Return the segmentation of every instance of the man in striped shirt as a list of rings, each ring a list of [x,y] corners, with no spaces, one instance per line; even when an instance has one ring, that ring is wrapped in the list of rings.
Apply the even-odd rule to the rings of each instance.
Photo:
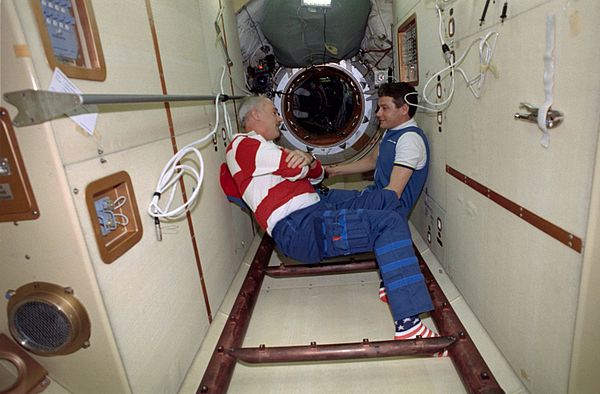
[[[396,324],[395,339],[411,339],[417,336],[428,337],[436,335],[420,321],[418,314],[434,309],[413,251],[410,233],[405,217],[396,211],[401,206],[394,190],[384,189],[374,191],[364,198],[334,203],[322,201],[311,185],[320,182],[324,174],[322,164],[308,153],[297,150],[291,151],[277,146],[273,141],[279,137],[279,126],[282,120],[272,102],[264,97],[252,97],[245,100],[240,109],[239,115],[246,133],[235,136],[228,147],[226,156],[227,164],[221,171],[221,183],[228,196],[237,193],[254,213],[258,224],[272,237],[283,254],[294,259],[307,263],[317,263],[325,258],[370,251],[374,251],[382,275],[387,284],[389,305]]]

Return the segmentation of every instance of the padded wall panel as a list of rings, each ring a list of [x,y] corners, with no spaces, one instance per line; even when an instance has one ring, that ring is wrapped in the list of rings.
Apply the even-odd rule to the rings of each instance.
[[[501,208],[476,192],[464,188],[460,182],[451,180],[448,184],[447,253],[446,271],[526,386],[533,392],[561,393],[566,391],[579,280],[580,255],[513,215],[506,215]],[[552,363],[540,362],[552,358]]]
[[[200,4],[194,1],[176,2],[151,1],[154,23],[157,33],[167,91],[170,94],[216,95],[219,91],[218,85],[220,74],[211,71],[209,67],[209,58],[214,57],[221,58],[221,56],[207,55],[210,50],[219,54],[223,53],[213,42],[211,47],[206,45],[204,37],[214,31],[214,21],[217,14],[212,15],[212,20],[203,20],[202,14],[208,10],[208,4]],[[214,126],[214,103],[210,101],[170,102],[174,125],[175,134],[184,133],[194,130],[208,128],[208,123]],[[224,86],[229,87],[229,80],[227,72],[224,79]]]
[[[86,242],[127,372],[134,392],[148,392],[160,388],[167,392],[175,392],[199,345],[198,338],[202,338],[208,327],[208,321],[186,220],[163,225],[163,241],[157,241],[154,230],[154,221],[146,212],[161,167],[171,156],[171,146],[167,139],[122,152],[106,155],[106,163],[102,164],[93,159],[67,167],[66,171],[71,187],[82,189],[89,182],[120,170],[128,171],[142,214],[141,223],[145,230],[141,241],[111,264],[107,265],[101,260],[92,230],[93,224],[89,217],[83,195],[75,195],[75,202]]]
[[[598,79],[593,77],[600,54],[593,50],[600,29],[595,21],[600,17],[600,10],[593,1],[570,2],[533,0],[509,3],[508,18],[502,25],[499,18],[503,2],[491,3],[483,27],[478,26],[483,4],[460,0],[452,4],[456,27],[455,46],[457,55],[461,55],[473,39],[495,28],[500,32],[493,61],[499,71],[499,78],[488,75],[482,98],[475,99],[458,76],[454,100],[444,115],[441,134],[428,134],[434,149],[432,156],[442,153],[446,163],[545,219],[584,239],[588,219],[591,179],[598,138]],[[434,164],[433,174],[427,183],[431,196],[446,212],[446,258],[443,264],[450,277],[528,388],[533,392],[565,392],[567,387],[571,347],[582,256],[517,217],[448,175],[438,177],[443,168]],[[540,145],[541,133],[535,124],[514,120],[520,101],[539,105],[544,101],[543,58],[546,42],[546,18],[547,14],[556,14],[556,26],[554,108],[566,114],[564,123],[550,132],[550,145],[547,150]],[[424,81],[439,69],[435,60],[442,58],[436,31],[438,19],[430,1],[422,1],[413,8],[403,5],[396,6],[397,20],[416,12],[418,17],[421,71],[420,80]],[[477,47],[473,49],[463,64],[464,69],[471,78],[479,69]],[[413,221],[422,233],[428,219],[413,216]],[[428,115],[420,114],[417,118],[423,126],[429,121]],[[425,214],[422,200],[415,213]],[[556,325],[557,315],[551,311],[559,311],[561,325]],[[443,17],[445,27],[449,13],[448,7]],[[552,358],[553,365],[539,362]],[[551,352],[546,343],[553,343]]]
[[[600,80],[587,78],[593,73],[600,54],[590,50],[600,29],[594,23],[600,12],[591,2],[581,2],[576,6],[564,8],[562,2],[556,1],[543,7],[532,9],[507,21],[497,28],[500,32],[494,62],[501,74],[498,79],[488,78],[482,100],[475,100],[461,84],[448,115],[448,128],[454,132],[455,137],[448,140],[448,164],[557,225],[582,237],[586,226],[592,168],[597,140],[596,117],[591,116],[597,107],[598,97],[595,93],[600,86]],[[556,66],[553,108],[565,112],[565,122],[550,132],[550,145],[547,150],[540,145],[541,133],[535,124],[514,120],[520,101],[540,105],[544,100],[543,73],[543,60],[546,38],[546,14],[556,14],[556,45],[555,50]],[[469,19],[463,20],[463,10],[473,6],[458,1],[455,8],[458,32],[462,32],[462,25],[472,23]],[[577,11],[579,19],[579,34],[572,30],[573,14]],[[472,53],[472,62],[465,67],[472,75],[475,70],[477,55]],[[461,42],[462,49],[473,37],[465,37]]]
[[[34,188],[44,191],[40,207],[42,214],[37,227],[8,223],[1,225],[2,261],[11,261],[11,267],[0,281],[3,288],[15,287],[32,277],[74,286],[86,306],[92,320],[91,348],[61,358],[61,364],[48,360],[50,375],[72,392],[176,392],[208,328],[208,320],[187,221],[183,220],[163,225],[163,242],[156,241],[153,221],[145,212],[162,168],[172,154],[166,114],[163,104],[117,105],[99,114],[98,141],[86,135],[66,118],[19,130],[20,136],[28,141],[22,147]],[[161,93],[145,0],[132,0],[124,3],[111,1],[93,3],[109,71],[105,83],[74,80],[85,93]],[[190,0],[174,4],[152,3],[160,43],[166,45],[167,87],[172,80],[175,87],[211,87],[211,92],[220,76],[221,51],[214,47],[213,23],[219,8],[217,0],[206,4]],[[217,309],[252,238],[252,224],[245,214],[233,210],[218,189],[216,167],[222,161],[223,147],[216,153],[209,143],[203,151],[207,157],[206,188],[211,189],[200,199],[193,217],[201,238],[200,252],[213,266],[208,290],[211,301]],[[84,187],[94,180],[123,169],[131,175],[145,230],[142,240],[108,267],[101,261],[93,236],[91,219],[84,202]],[[25,71],[23,80],[2,81],[2,91],[23,89],[40,80],[34,87],[45,89],[51,77],[26,2],[18,2],[15,19],[27,33],[18,44],[28,44],[33,57],[19,60],[18,70]],[[215,114],[211,104],[194,103],[175,110],[175,133],[182,136],[181,146],[205,133]],[[3,20],[2,71],[6,70],[5,59],[14,59],[12,44],[6,45]],[[226,11],[226,28],[235,32],[234,18]],[[183,15],[187,16],[187,23],[172,23]],[[97,147],[104,148],[103,161],[99,160]],[[191,41],[181,47],[179,40],[189,36]],[[238,236],[233,243],[231,233]],[[99,364],[93,367],[90,358]]]
[[[71,80],[84,93],[119,93],[142,94],[161,94],[161,90],[146,9],[144,0],[117,1],[116,0],[93,2],[94,9],[107,67],[107,76],[105,82]],[[168,130],[163,103],[148,103],[146,104],[114,104],[101,106],[94,137],[93,138],[66,117],[51,121],[54,131],[64,165],[98,157],[98,149],[102,149],[106,154],[130,148],[168,136]],[[48,66],[28,1],[15,1],[24,28],[39,82],[39,89],[48,89],[53,71]],[[136,111],[133,117],[130,111]]]

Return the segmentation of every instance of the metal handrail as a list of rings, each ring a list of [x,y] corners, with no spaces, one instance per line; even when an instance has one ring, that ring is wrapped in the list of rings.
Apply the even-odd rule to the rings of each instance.
[[[207,95],[148,95],[126,94],[79,94],[27,89],[19,91],[10,92],[3,94],[6,101],[15,106],[18,111],[17,115],[13,120],[13,125],[19,127],[42,123],[72,112],[84,105],[103,104],[142,103],[157,102],[218,100],[224,102],[230,99],[240,99],[247,96],[231,96],[222,94],[213,96]]]

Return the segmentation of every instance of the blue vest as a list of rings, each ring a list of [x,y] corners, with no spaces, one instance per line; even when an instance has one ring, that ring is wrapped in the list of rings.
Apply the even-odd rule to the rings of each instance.
[[[428,173],[430,153],[427,139],[423,131],[419,127],[410,126],[399,130],[388,129],[382,138],[379,149],[374,177],[374,187],[378,189],[383,189],[389,184],[391,175],[394,165],[397,141],[405,132],[415,132],[421,136],[425,145],[427,156],[427,160],[425,166],[419,170],[415,170],[411,176],[400,197],[401,206],[410,211],[416,202],[425,184]]]

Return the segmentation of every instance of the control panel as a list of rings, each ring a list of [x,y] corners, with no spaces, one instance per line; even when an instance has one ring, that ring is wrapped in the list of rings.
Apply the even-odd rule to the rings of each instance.
[[[86,201],[100,255],[103,261],[108,264],[113,262],[141,239],[143,232],[139,213],[131,180],[127,172],[121,171],[90,183],[86,188]]]
[[[61,69],[65,75],[72,78],[102,81],[106,79],[106,68],[95,18],[90,0],[30,0],[49,65],[53,69],[57,67]]]
[[[83,64],[81,48],[77,34],[77,27],[75,22],[75,18],[70,0],[40,0],[44,22],[50,38],[52,50],[59,61],[67,63],[71,62],[75,64]]]
[[[0,221],[10,221],[31,220],[38,219],[40,214],[37,205],[28,177],[9,115],[6,109],[0,107]]]
[[[416,14],[414,14],[398,27],[397,32],[398,65],[399,75],[399,81],[409,83],[414,86],[418,85],[418,52],[417,29],[417,25]]]

